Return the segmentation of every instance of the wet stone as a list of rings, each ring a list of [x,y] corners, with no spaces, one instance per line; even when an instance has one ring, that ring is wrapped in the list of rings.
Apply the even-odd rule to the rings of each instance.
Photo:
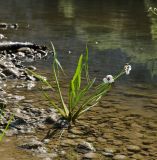
[[[138,146],[134,145],[128,145],[127,148],[129,151],[136,152],[138,152],[142,149]]]
[[[69,131],[72,133],[76,135],[82,135],[84,133],[82,131],[75,128],[73,128]]]
[[[45,120],[46,123],[50,124],[55,123],[58,119],[58,115],[56,114],[51,114],[53,115],[49,115]]]
[[[95,142],[96,140],[96,138],[94,137],[88,137],[87,140],[89,142]]]
[[[83,142],[79,144],[78,145],[76,149],[77,152],[82,153],[95,152],[96,150],[92,144],[88,142],[84,142],[86,141]]]
[[[43,142],[44,144],[48,144],[50,141],[50,139],[44,139]]]
[[[134,154],[133,156],[132,154],[132,158],[136,159],[137,160],[144,160],[144,157],[142,155],[138,154]]]
[[[106,143],[107,141],[105,138],[99,137],[98,136],[97,141],[102,143]]]
[[[75,146],[76,144],[76,142],[75,141],[70,139],[67,139],[62,141],[62,145],[67,146],[72,145],[70,146]]]
[[[90,152],[83,155],[83,160],[86,159],[93,159],[97,160],[98,159],[98,155],[96,153]]]
[[[9,137],[14,136],[12,135],[17,135],[18,134],[18,130],[14,128],[12,129],[11,129],[6,132],[6,136]]]
[[[115,155],[112,153],[106,152],[102,152],[103,155],[107,157],[113,157]]]
[[[105,148],[104,151],[108,153],[115,153],[116,151],[116,149],[112,148]]]
[[[24,149],[38,149],[38,147],[42,147],[43,145],[43,143],[35,139],[31,139],[30,141],[20,145],[19,147],[23,148]]]
[[[149,140],[143,140],[143,142],[141,142],[145,145],[149,145],[153,143],[153,141]]]
[[[117,155],[116,155],[112,158],[115,160],[128,160],[128,158],[124,155],[119,154]]]

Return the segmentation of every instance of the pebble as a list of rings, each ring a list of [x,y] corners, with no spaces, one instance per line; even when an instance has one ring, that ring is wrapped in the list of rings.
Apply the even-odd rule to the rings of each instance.
[[[19,146],[20,147],[26,149],[38,149],[38,148],[43,146],[43,143],[33,138],[34,139],[30,139],[29,142],[24,143]]]
[[[129,151],[136,152],[138,152],[142,149],[138,146],[134,145],[128,145],[127,148]]]
[[[93,152],[97,151],[96,150],[92,144],[88,142],[84,141],[85,142],[81,142],[81,143],[77,145],[76,151],[80,153],[87,153],[92,151]]]
[[[115,160],[128,160],[128,158],[124,155],[119,154],[117,155],[116,155],[112,158]]]
[[[98,159],[98,155],[96,153],[90,152],[88,153],[87,153],[83,155],[83,159],[93,159],[97,160]]]

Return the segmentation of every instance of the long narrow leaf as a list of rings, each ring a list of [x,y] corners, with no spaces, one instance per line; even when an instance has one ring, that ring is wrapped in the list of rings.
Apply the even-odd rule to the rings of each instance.
[[[66,113],[66,117],[67,116],[69,115],[69,111],[64,101],[61,91],[59,82],[57,74],[57,71],[59,71],[58,67],[61,67],[62,70],[62,68],[57,58],[57,54],[54,46],[52,42],[51,43],[53,49],[54,55],[53,59],[54,57],[53,62],[53,66],[52,64],[55,79],[55,83],[56,82],[59,95],[62,105],[63,108],[65,113]]]
[[[88,66],[88,48],[86,44],[86,51],[84,61],[85,69],[86,79],[89,84],[90,81],[89,76],[89,72],[88,69],[89,71]]]
[[[8,131],[9,126],[12,121],[12,120],[14,117],[14,115],[12,115],[7,124],[7,125],[4,130],[0,136],[0,142],[1,142],[3,138],[6,133],[7,129]]]
[[[87,93],[89,90],[93,85],[96,79],[95,77],[94,79],[89,82],[84,88],[84,89],[81,90],[78,94],[75,100],[73,110],[75,109],[78,104],[82,99],[83,97],[84,99],[84,97]]]
[[[81,84],[81,80],[82,66],[83,55],[81,54],[80,58],[79,59],[77,67],[74,75],[70,83],[69,96],[69,111],[71,112],[73,105],[73,104],[75,100],[75,98],[76,98],[80,88]]]
[[[28,69],[26,70],[29,72],[42,82],[44,84],[48,86],[52,89],[53,89],[52,85],[43,77],[40,75]]]

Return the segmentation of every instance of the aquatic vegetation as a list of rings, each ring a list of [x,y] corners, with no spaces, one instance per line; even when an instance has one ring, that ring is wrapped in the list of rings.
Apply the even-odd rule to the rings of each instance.
[[[96,78],[90,79],[88,69],[88,49],[86,46],[86,50],[85,54],[81,54],[79,58],[77,66],[73,76],[69,84],[68,101],[69,102],[65,102],[61,89],[59,81],[59,70],[61,70],[64,74],[64,71],[57,57],[57,54],[54,47],[52,43],[53,53],[53,65],[52,63],[53,74],[57,88],[58,94],[60,98],[60,105],[51,98],[50,99],[50,95],[43,91],[43,93],[46,98],[50,103],[58,112],[61,116],[63,121],[62,122],[64,123],[60,123],[63,128],[69,126],[70,128],[71,124],[75,124],[76,120],[83,114],[90,109],[98,104],[102,97],[111,89],[112,83],[116,81],[119,77],[126,73],[127,75],[130,73],[131,67],[129,64],[126,64],[122,70],[118,75],[114,77],[111,75],[107,75],[99,85],[95,85]],[[44,78],[40,75],[34,72],[30,71],[29,72],[31,73],[36,77],[41,80],[41,82],[47,86],[51,87],[53,89],[52,85]],[[85,77],[85,83],[82,79]],[[82,86],[82,81],[84,82]]]
[[[149,7],[148,12],[151,12],[155,15],[157,15],[157,8],[153,7]]]
[[[114,77],[112,75],[108,75],[104,78],[103,79],[104,83],[113,83],[114,81]]]

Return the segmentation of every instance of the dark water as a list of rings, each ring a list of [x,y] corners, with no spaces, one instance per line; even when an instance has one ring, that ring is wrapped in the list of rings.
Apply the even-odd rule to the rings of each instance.
[[[147,11],[150,6],[157,6],[156,1],[152,1],[142,0],[138,1],[134,0],[113,0],[109,1],[105,0],[48,0],[11,0],[7,1],[1,0],[0,11],[0,22],[16,23],[20,26],[18,30],[12,30],[0,31],[7,36],[9,40],[18,41],[30,41],[42,44],[49,45],[50,40],[53,42],[59,54],[61,62],[68,70],[72,71],[76,63],[75,63],[80,53],[84,52],[86,43],[88,43],[90,54],[91,71],[93,75],[102,78],[106,74],[116,74],[126,62],[131,62],[133,70],[129,78],[132,81],[139,83],[144,82],[155,83],[157,79],[157,16],[153,15]],[[37,63],[44,69],[49,69],[51,61],[51,58],[47,61]],[[70,50],[72,54],[68,54]]]

